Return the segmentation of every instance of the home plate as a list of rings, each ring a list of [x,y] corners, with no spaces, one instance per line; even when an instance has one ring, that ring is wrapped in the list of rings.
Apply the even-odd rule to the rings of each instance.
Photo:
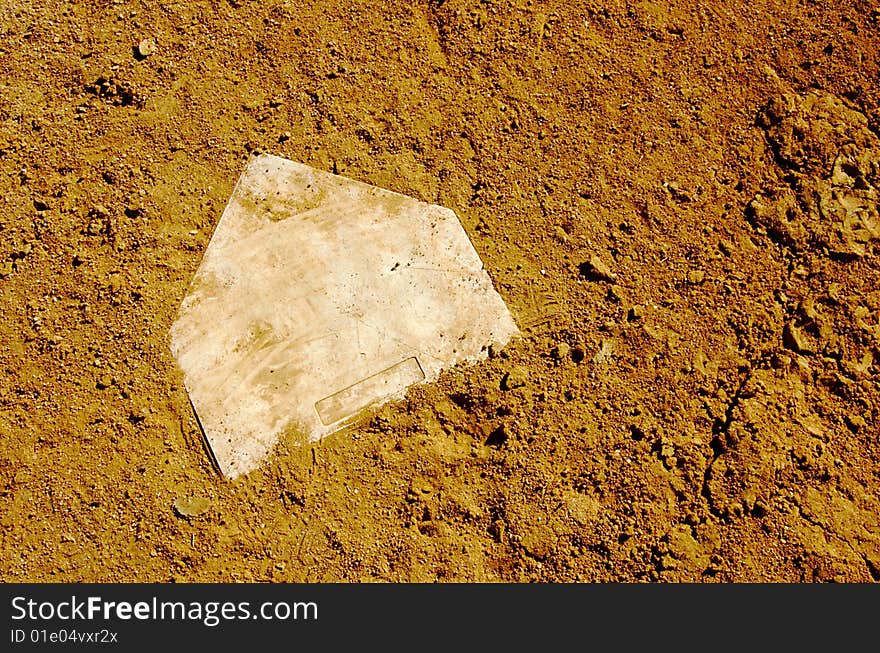
[[[365,408],[402,395],[410,385],[435,380],[441,371],[459,362],[484,359],[489,345],[504,346],[518,329],[453,211],[273,156],[264,155],[251,160],[232,194],[171,330],[171,349],[183,372],[186,387],[204,433],[223,475],[232,478],[256,468],[283,434],[298,442],[315,441],[351,423]]]

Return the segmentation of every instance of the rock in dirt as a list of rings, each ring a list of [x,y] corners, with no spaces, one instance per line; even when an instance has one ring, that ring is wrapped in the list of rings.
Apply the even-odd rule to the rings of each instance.
[[[552,358],[559,361],[567,359],[570,355],[571,351],[571,347],[567,344],[563,342],[556,345],[551,352]]]
[[[614,344],[613,340],[603,339],[600,344],[599,349],[592,359],[592,363],[599,365],[610,363],[612,354],[614,350]]]
[[[173,507],[176,514],[181,517],[187,519],[200,516],[209,511],[212,505],[210,499],[199,496],[188,497],[180,496],[173,502]]]
[[[557,225],[553,230],[554,235],[559,241],[563,243],[567,243],[569,239],[566,231],[561,227]]]
[[[731,240],[723,239],[718,243],[718,247],[722,254],[728,257],[732,256],[736,248],[734,244]]]
[[[663,187],[670,195],[673,199],[679,202],[685,203],[694,201],[693,196],[679,184],[674,181],[663,182]]]
[[[144,58],[151,56],[157,52],[157,46],[155,40],[151,38],[145,38],[138,43],[137,50],[139,57]]]
[[[807,354],[814,353],[809,341],[800,328],[791,323],[787,323],[784,327],[782,337],[784,346],[793,351]]]
[[[701,270],[696,269],[690,270],[687,274],[687,280],[689,284],[694,285],[698,285],[703,283],[705,279],[705,273]]]
[[[605,281],[611,283],[615,283],[617,279],[617,275],[611,271],[610,267],[597,255],[591,255],[589,261],[580,264],[579,269],[581,275],[588,279],[598,281]]]
[[[501,384],[501,389],[506,391],[525,386],[527,384],[529,377],[528,369],[522,366],[516,366],[507,372],[502,379]]]
[[[633,322],[641,320],[645,315],[645,310],[644,306],[639,305],[635,305],[630,308],[627,314],[627,321]]]
[[[854,432],[862,431],[867,428],[867,423],[865,419],[859,415],[855,414],[851,414],[844,417],[848,427]]]

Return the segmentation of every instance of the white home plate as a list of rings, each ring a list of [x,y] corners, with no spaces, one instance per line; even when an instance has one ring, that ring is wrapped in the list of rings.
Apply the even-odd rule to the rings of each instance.
[[[518,330],[453,211],[266,154],[252,160],[239,181],[222,216],[171,331],[171,349],[183,371],[185,384],[208,442],[223,473],[232,478],[254,469],[285,432],[302,441],[315,441],[349,423],[365,407],[403,394],[410,385],[436,379],[441,370],[461,361],[483,359],[490,344],[504,345]]]

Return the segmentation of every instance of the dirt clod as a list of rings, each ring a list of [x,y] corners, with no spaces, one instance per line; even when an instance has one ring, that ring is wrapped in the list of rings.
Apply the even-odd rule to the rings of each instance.
[[[815,353],[806,336],[800,328],[791,323],[787,323],[784,327],[782,337],[784,346],[796,352],[806,354]]]
[[[597,255],[590,255],[590,259],[580,265],[580,275],[586,278],[597,281],[605,281],[611,283],[616,282],[617,276],[612,272],[610,267]]]
[[[516,366],[506,372],[501,381],[501,390],[510,390],[527,385],[530,375],[529,370],[523,366]]]

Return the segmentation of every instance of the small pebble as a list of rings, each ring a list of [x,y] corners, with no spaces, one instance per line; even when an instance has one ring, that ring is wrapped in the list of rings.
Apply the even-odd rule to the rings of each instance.
[[[154,39],[150,38],[146,38],[141,40],[137,47],[138,54],[144,58],[148,57],[156,53],[157,49],[157,46]]]
[[[187,518],[200,516],[207,512],[211,507],[211,502],[208,498],[198,496],[190,497],[179,496],[174,502],[173,507],[175,512],[181,517]]]
[[[855,414],[851,414],[846,416],[845,420],[850,429],[854,432],[858,432],[863,430],[867,428],[867,423],[865,419],[859,415]]]
[[[639,305],[634,305],[629,311],[627,317],[628,321],[632,322],[640,320],[645,314],[645,310],[643,306]]]
[[[617,279],[617,275],[613,273],[608,265],[597,255],[591,255],[589,261],[583,263],[579,266],[579,270],[582,276],[595,280],[599,280],[614,283]]]
[[[564,343],[558,343],[551,352],[552,357],[557,360],[563,360],[568,358],[571,352],[571,348],[568,344]]]
[[[688,282],[695,285],[703,283],[705,279],[705,273],[701,270],[692,270],[688,272],[687,277]]]

